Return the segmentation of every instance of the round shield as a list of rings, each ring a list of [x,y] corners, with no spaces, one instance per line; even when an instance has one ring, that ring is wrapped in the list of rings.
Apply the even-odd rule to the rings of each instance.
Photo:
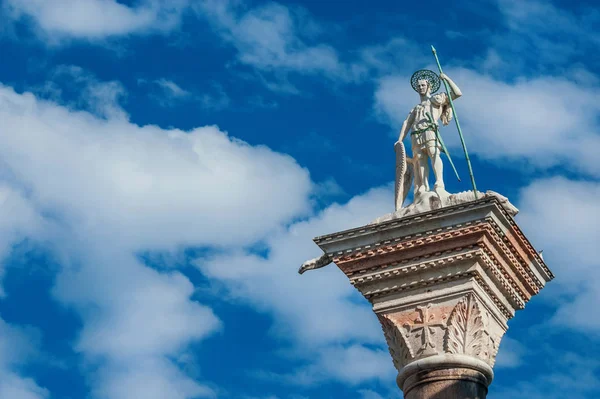
[[[440,86],[440,79],[436,73],[430,70],[422,69],[424,70],[419,70],[414,73],[411,78],[411,85],[414,90],[418,92],[418,86],[417,88],[418,81],[424,79],[429,81],[430,86],[432,94],[438,91]]]

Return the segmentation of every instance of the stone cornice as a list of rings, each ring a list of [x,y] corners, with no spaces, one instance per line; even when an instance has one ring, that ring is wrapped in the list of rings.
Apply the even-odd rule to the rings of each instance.
[[[325,248],[328,244],[355,239],[391,230],[397,230],[403,227],[414,226],[449,215],[454,214],[468,213],[472,215],[474,210],[480,209],[484,211],[489,209],[489,205],[496,205],[496,210],[504,215],[508,218],[512,218],[501,207],[495,198],[486,197],[480,200],[474,201],[464,204],[446,207],[431,211],[405,217],[400,219],[396,219],[346,230],[326,235],[316,237],[312,240],[323,249],[326,253],[332,253]],[[468,219],[472,219],[472,216]]]
[[[382,271],[365,276],[356,277],[350,281],[363,295],[367,299],[371,301],[376,298],[406,292],[457,280],[472,278],[485,292],[506,318],[511,318],[514,312],[506,307],[489,286],[480,270],[460,270],[456,272],[447,272],[439,277],[409,282],[398,285],[394,283],[393,277],[426,270],[430,268],[443,267],[456,262],[467,261],[479,261],[486,264],[494,277],[495,282],[500,285],[505,295],[515,309],[523,309],[525,302],[511,285],[511,281],[503,276],[501,272],[497,269],[482,250],[477,247],[468,251],[442,257],[433,262],[422,263],[388,271]],[[390,285],[372,289],[365,288],[361,286],[378,281],[387,282]]]
[[[432,266],[438,266],[454,260],[442,260],[447,255],[456,253],[466,248],[477,248],[487,255],[485,262],[493,273],[497,275],[503,286],[509,284],[519,295],[519,302],[527,301],[543,287],[543,283],[538,280],[536,276],[530,273],[528,267],[523,267],[510,252],[495,229],[490,225],[495,222],[488,220],[465,224],[464,228],[452,229],[456,226],[447,227],[448,231],[438,234],[419,235],[413,239],[403,240],[393,245],[386,245],[379,243],[366,250],[358,250],[346,255],[339,256],[332,258],[339,268],[347,274],[351,281],[356,281],[357,276],[363,279],[370,279],[391,274],[418,272]],[[511,264],[513,268],[506,268],[507,261]],[[402,265],[411,265],[408,269]]]
[[[517,255],[526,264],[530,264],[542,275],[536,276],[533,272],[528,271],[529,276],[538,282],[550,280],[554,277],[542,259],[524,235],[511,216],[505,211],[496,198],[492,197],[488,197],[464,204],[456,205],[402,218],[364,226],[318,237],[313,240],[325,253],[335,257],[373,249],[383,245],[389,245],[416,236],[425,236],[433,232],[450,231],[455,228],[474,223],[474,214],[479,216],[478,220],[485,219],[494,221],[493,225],[497,230],[512,253]],[[506,235],[508,228],[512,234]]]

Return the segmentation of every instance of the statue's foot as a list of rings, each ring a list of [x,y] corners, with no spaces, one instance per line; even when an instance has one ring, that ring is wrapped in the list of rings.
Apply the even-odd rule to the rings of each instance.
[[[448,199],[451,194],[447,191],[446,192],[445,188],[443,184],[437,184],[434,186],[434,190],[437,195],[440,199],[443,205],[445,205],[446,204]]]
[[[419,203],[429,197],[431,193],[430,193],[424,185],[420,186],[415,190],[414,195],[413,203]]]
[[[423,194],[424,192],[428,191],[427,187],[425,185],[421,185],[417,187],[416,186],[414,192],[414,196],[416,197]]]

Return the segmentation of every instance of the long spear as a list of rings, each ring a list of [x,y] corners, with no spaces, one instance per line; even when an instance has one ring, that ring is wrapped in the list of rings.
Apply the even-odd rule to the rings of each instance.
[[[439,131],[438,125],[435,123],[430,113],[426,111],[426,115],[430,125],[431,126],[435,129],[435,133],[438,140],[442,147],[443,152],[445,153],[452,168],[459,182],[461,181],[460,177],[456,168],[453,162],[449,152],[445,145],[444,141],[443,140]]]
[[[478,199],[477,189],[472,168],[467,149],[459,122],[458,116],[456,112],[452,98],[450,89],[445,79],[440,79],[443,81],[449,101],[451,107],[454,114],[454,118],[460,138],[461,142],[465,155],[472,185],[475,199]],[[437,55],[436,50],[432,44],[431,48],[436,61],[438,67],[441,75],[443,73],[442,68]]]

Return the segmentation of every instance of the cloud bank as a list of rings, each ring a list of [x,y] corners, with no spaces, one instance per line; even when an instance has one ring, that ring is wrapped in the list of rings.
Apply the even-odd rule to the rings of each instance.
[[[27,235],[52,247],[61,266],[53,293],[56,300],[78,312],[84,325],[74,346],[94,367],[90,370],[95,397],[128,398],[143,391],[148,398],[186,398],[215,395],[210,388],[186,375],[172,359],[185,353],[188,344],[203,339],[223,326],[210,308],[192,299],[194,288],[189,279],[175,270],[159,271],[145,266],[135,254],[145,250],[176,250],[187,246],[242,247],[257,241],[288,221],[309,213],[313,186],[308,173],[291,158],[261,146],[252,146],[229,136],[215,127],[204,127],[187,132],[135,125],[122,118],[100,118],[87,112],[73,111],[49,101],[40,100],[30,93],[19,94],[7,87],[0,87],[0,118],[4,121],[0,149],[5,179],[3,212],[11,212],[2,230],[5,238]]]

